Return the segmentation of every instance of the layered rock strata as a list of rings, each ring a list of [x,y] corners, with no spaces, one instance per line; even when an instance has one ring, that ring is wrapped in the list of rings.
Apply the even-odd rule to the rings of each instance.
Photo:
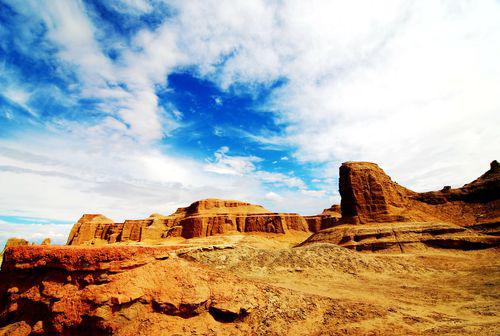
[[[364,162],[345,162],[340,168],[339,188],[341,196],[341,202],[342,222],[356,224],[375,222],[422,221],[441,221],[453,223],[464,226],[474,225],[481,223],[498,221],[500,214],[500,167],[497,161],[493,161],[489,170],[476,180],[459,188],[454,189],[447,187],[440,191],[418,193],[410,190],[392,181],[390,177],[374,163]]]
[[[110,246],[95,247],[91,246],[20,246],[7,249],[0,274],[0,331],[8,335],[182,335],[186,333],[200,335],[274,335],[288,333],[299,335],[305,331],[309,334],[323,334],[328,331],[338,329],[338,325],[386,315],[386,310],[375,310],[373,305],[359,302],[355,304],[336,299],[278,287],[245,279],[227,272],[219,272],[202,265],[179,258],[180,247]],[[339,312],[339,317],[324,320],[324,316],[327,311]],[[309,321],[324,321],[313,324]]]
[[[341,217],[336,226],[318,231],[303,243],[328,242],[360,251],[390,250],[403,252],[415,248],[435,247],[465,249],[478,249],[498,246],[500,242],[499,234],[500,210],[500,168],[497,161],[493,161],[489,170],[476,180],[459,188],[453,189],[445,186],[441,191],[418,193],[397,184],[376,164],[367,162],[345,162],[340,168],[339,188],[341,196]]]
[[[380,251],[402,253],[421,250],[431,248],[469,250],[482,249],[499,246],[500,238],[489,235],[481,234],[473,230],[449,223],[433,222],[395,222],[393,223],[376,223],[361,225],[341,225],[320,231],[309,238],[300,245],[305,245],[313,243],[331,243],[357,251],[374,252]]]
[[[153,213],[149,218],[141,220],[127,220],[122,223],[116,223],[102,215],[85,215],[74,225],[68,240],[68,245],[94,244],[100,242],[114,243],[119,242],[156,240],[168,237],[180,237],[187,238],[202,237],[233,232],[249,232],[286,233],[291,230],[308,231],[308,225],[305,219],[298,214],[282,213],[272,213],[261,206],[243,202],[213,199],[208,199],[195,202],[186,208],[180,208],[174,213],[168,216]]]
[[[324,229],[329,228],[333,226],[338,224],[340,217],[341,219],[340,205],[332,205],[331,207],[324,210],[321,214],[312,216],[304,216],[305,219],[308,225],[309,231],[314,232],[314,233]]]

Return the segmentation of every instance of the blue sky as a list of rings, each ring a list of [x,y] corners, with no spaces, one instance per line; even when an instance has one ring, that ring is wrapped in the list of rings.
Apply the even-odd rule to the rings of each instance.
[[[141,218],[153,212],[168,213],[195,200],[208,197],[239,199],[264,205],[270,210],[314,214],[338,201],[338,166],[349,159],[378,162],[397,182],[419,191],[437,189],[445,185],[460,186],[483,173],[491,160],[498,159],[500,102],[497,97],[500,90],[500,4],[495,1],[389,1],[382,7],[367,1],[342,2],[330,1],[109,1],[0,1],[0,243],[9,236],[22,235],[37,241],[46,233],[60,243],[81,213],[102,213],[114,219]]]

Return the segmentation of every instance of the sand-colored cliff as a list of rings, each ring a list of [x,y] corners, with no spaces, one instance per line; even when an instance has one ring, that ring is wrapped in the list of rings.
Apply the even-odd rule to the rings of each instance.
[[[140,220],[127,220],[122,223],[116,223],[102,215],[83,215],[73,228],[68,240],[68,245],[93,244],[97,242],[104,242],[111,243],[132,241],[136,242],[158,240],[170,237],[180,237],[187,238],[202,237],[234,232],[251,232],[284,233],[292,231],[308,231],[308,226],[306,220],[298,214],[282,213],[272,213],[261,206],[239,201],[214,199],[205,199],[192,203],[189,207],[180,208],[175,212],[168,216],[153,214],[148,218]]]
[[[329,242],[360,251],[404,251],[427,248],[478,249],[498,246],[500,242],[499,233],[500,205],[500,167],[497,161],[493,161],[488,171],[477,179],[457,189],[446,187],[439,191],[418,193],[397,184],[376,164],[367,162],[345,162],[340,168],[339,188],[341,196],[341,217],[335,226],[318,231],[302,244]]]

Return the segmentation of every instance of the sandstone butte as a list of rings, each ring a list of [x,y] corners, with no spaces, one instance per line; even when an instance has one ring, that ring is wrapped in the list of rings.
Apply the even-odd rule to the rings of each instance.
[[[439,191],[418,193],[397,184],[376,164],[367,162],[345,162],[339,169],[339,187],[341,198],[341,217],[336,226],[322,230],[313,235],[303,243],[328,242],[358,250],[378,250],[393,249],[400,251],[428,246],[447,248],[472,249],[497,246],[499,241],[500,203],[500,164],[493,160],[488,171],[474,181],[454,190],[447,186]]]
[[[72,229],[67,244],[72,245],[93,244],[101,242],[111,243],[133,241],[137,242],[159,240],[170,237],[181,237],[186,238],[203,237],[234,232],[286,233],[292,231],[307,231],[311,228],[316,231],[327,226],[325,223],[321,228],[321,219],[331,217],[330,212],[306,218],[297,214],[285,213],[273,213],[259,205],[230,200],[210,199],[205,199],[192,203],[189,207],[181,208],[169,216],[153,214],[148,218],[140,220],[127,220],[122,223],[116,223],[101,214],[87,214],[82,216]]]
[[[13,239],[5,250],[0,273],[0,335],[366,335],[417,334],[440,335],[498,335],[500,331],[495,306],[491,285],[497,283],[499,196],[500,187],[499,164],[495,160],[488,171],[476,180],[457,189],[447,187],[435,192],[417,193],[395,183],[376,164],[364,162],[345,162],[340,169],[341,205],[331,207],[318,216],[272,213],[262,207],[243,202],[211,199],[199,201],[168,216],[154,214],[146,219],[116,223],[101,215],[84,215],[73,227],[66,246],[31,246]],[[183,238],[174,245],[150,245],[149,242],[168,241],[170,237]],[[360,253],[355,251],[396,252],[382,257],[380,253]],[[309,233],[313,233],[302,244],[297,239]],[[246,234],[259,232],[272,238]],[[468,255],[462,250],[478,250]],[[442,287],[447,283],[453,283],[453,288]],[[232,244],[217,244],[228,240]]]

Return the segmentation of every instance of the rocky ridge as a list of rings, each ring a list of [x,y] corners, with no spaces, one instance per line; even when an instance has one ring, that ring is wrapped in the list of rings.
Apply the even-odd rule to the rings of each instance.
[[[141,220],[127,220],[122,223],[116,223],[101,214],[87,214],[82,216],[72,229],[68,241],[68,245],[92,244],[101,242],[110,243],[133,241],[140,242],[144,241],[159,240],[170,237],[180,237],[187,238],[202,237],[234,232],[249,232],[286,233],[292,230],[301,231],[308,231],[308,226],[306,220],[298,214],[282,213],[272,213],[261,206],[239,201],[212,199],[207,199],[193,202],[189,207],[181,208],[169,216],[153,214],[148,218]]]
[[[445,187],[441,191],[418,193],[397,184],[376,164],[367,162],[345,162],[340,168],[339,188],[341,196],[341,218],[337,221],[339,225],[319,231],[306,240],[303,244],[319,242],[328,242],[361,251],[376,251],[380,250],[404,252],[413,249],[432,247],[462,249],[473,249],[499,246],[500,192],[500,167],[497,161],[493,161],[488,171],[476,180],[456,189]]]

